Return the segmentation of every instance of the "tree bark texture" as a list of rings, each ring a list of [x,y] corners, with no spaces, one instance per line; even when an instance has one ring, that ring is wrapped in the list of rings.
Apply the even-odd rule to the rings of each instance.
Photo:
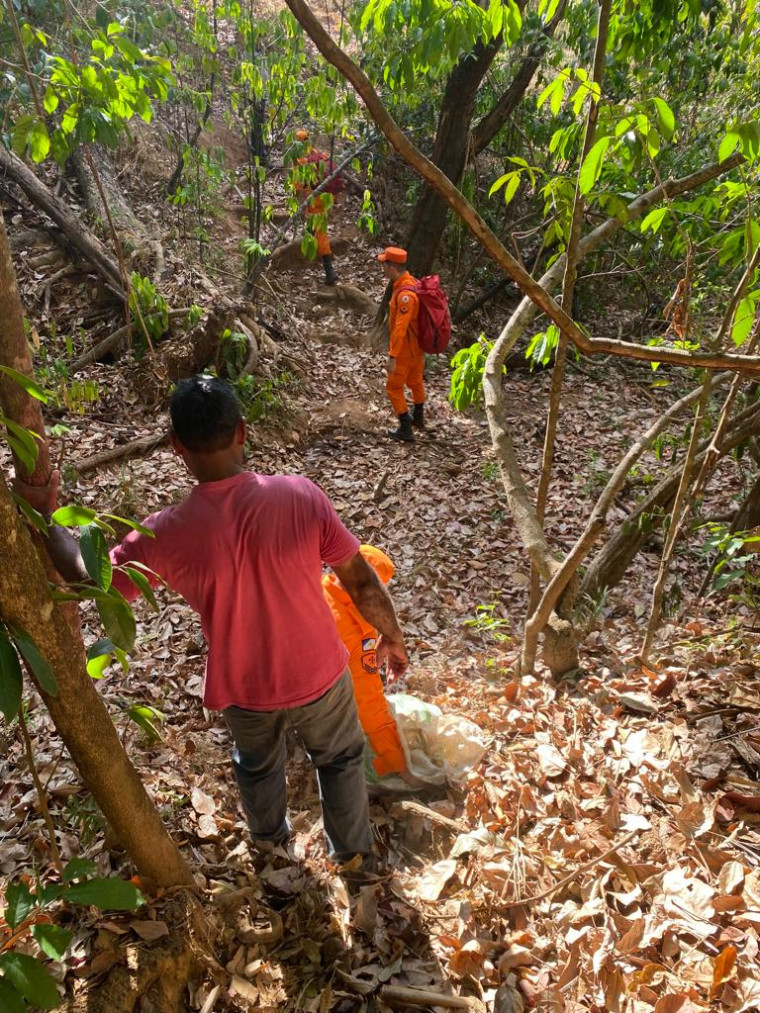
[[[20,158],[0,145],[0,169],[21,188],[32,203],[47,214],[60,228],[70,243],[85,260],[121,298],[125,295],[119,268],[99,239],[86,229],[68,207],[45,186]]]
[[[0,350],[0,363],[24,374],[29,373],[31,364],[27,339],[23,324],[23,312],[7,234],[0,209]],[[0,374],[0,404],[6,417],[43,438],[44,431],[39,403],[30,397],[19,384],[4,374]],[[44,439],[38,441],[38,453],[33,472],[29,473],[20,460],[14,454],[14,464],[17,475],[30,485],[47,485],[51,470],[47,443]]]

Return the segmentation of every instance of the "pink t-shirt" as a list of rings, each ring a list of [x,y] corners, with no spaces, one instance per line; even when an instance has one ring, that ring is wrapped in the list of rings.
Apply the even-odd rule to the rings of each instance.
[[[309,479],[295,476],[267,476],[246,472],[227,479],[197,485],[185,501],[152,515],[144,522],[155,537],[132,532],[110,553],[113,564],[138,561],[154,571],[198,612],[209,649],[204,688],[204,706],[220,710],[230,706],[266,711],[292,707],[313,701],[326,692],[346,669],[347,656],[321,588],[322,565],[340,566],[358,552],[359,542],[343,525],[327,496]],[[129,600],[136,598],[137,590],[124,573],[114,572],[114,584]]]

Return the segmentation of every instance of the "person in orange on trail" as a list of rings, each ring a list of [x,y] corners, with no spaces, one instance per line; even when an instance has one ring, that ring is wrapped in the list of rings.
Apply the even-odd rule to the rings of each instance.
[[[297,158],[297,165],[313,165],[315,169],[315,177],[312,186],[305,182],[296,182],[294,189],[300,203],[309,197],[314,187],[318,186],[333,169],[329,156],[326,153],[311,147],[304,156]],[[324,268],[326,285],[336,285],[337,277],[333,263],[333,256],[326,224],[324,228],[313,227],[313,232],[317,242],[317,251]],[[321,215],[326,217],[328,212],[320,195],[309,201],[306,210],[308,216]],[[343,182],[339,176],[326,190],[334,196],[343,189]],[[300,128],[295,135],[297,141],[304,143],[309,141],[309,132]]]
[[[425,360],[417,339],[418,333],[419,301],[415,290],[416,280],[406,269],[407,251],[396,247],[387,247],[377,258],[383,265],[385,276],[393,282],[393,289],[389,310],[389,325],[390,339],[387,366],[386,390],[399,422],[398,428],[388,432],[389,438],[405,442],[414,442],[413,426],[424,429],[424,414],[425,392],[423,375]],[[405,393],[405,387],[411,391],[413,402],[413,412],[410,416]]]
[[[378,638],[378,631],[362,617],[349,594],[334,573],[328,573],[322,579],[323,593],[332,611],[340,638],[349,652],[348,664],[352,679],[360,723],[375,755],[373,766],[379,776],[406,772],[407,764],[395,721],[385,697],[383,683],[378,670],[376,651]],[[359,551],[366,561],[374,568],[383,584],[388,584],[394,572],[394,565],[385,553],[372,545],[361,545]]]

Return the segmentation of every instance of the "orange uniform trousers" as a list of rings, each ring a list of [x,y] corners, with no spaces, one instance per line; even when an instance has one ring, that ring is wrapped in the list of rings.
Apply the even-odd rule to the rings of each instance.
[[[424,354],[419,348],[416,341],[408,343],[413,345],[413,350],[395,359],[395,371],[387,376],[386,391],[395,413],[400,416],[408,411],[405,388],[410,390],[414,404],[421,404],[425,403],[424,370],[425,363]]]
[[[404,771],[407,765],[396,724],[385,696],[376,658],[377,632],[361,615],[349,595],[333,574],[327,574],[322,581],[324,595],[333,613],[341,639],[349,652],[349,665],[360,722],[374,754],[373,765],[378,776]]]
[[[317,252],[319,257],[326,256],[332,256],[332,252],[328,233],[326,228],[324,229],[315,228],[312,224],[310,227],[317,241]],[[306,212],[308,216],[319,215],[326,215],[324,206],[320,196],[310,200],[306,208]],[[296,191],[299,201],[303,201],[312,191],[308,188],[297,186]]]

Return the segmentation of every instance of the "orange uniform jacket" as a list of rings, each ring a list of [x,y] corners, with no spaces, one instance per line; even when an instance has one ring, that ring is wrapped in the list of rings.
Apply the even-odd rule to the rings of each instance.
[[[377,668],[376,649],[378,633],[361,615],[350,596],[334,574],[326,574],[322,582],[324,595],[333,613],[340,637],[349,652],[349,667],[352,677],[360,722],[375,755],[373,762],[376,773],[381,776],[402,771],[407,765],[395,722],[385,697],[382,681]],[[390,559],[378,549],[371,546],[361,546],[361,553],[375,569],[383,583],[388,583],[395,569]]]

